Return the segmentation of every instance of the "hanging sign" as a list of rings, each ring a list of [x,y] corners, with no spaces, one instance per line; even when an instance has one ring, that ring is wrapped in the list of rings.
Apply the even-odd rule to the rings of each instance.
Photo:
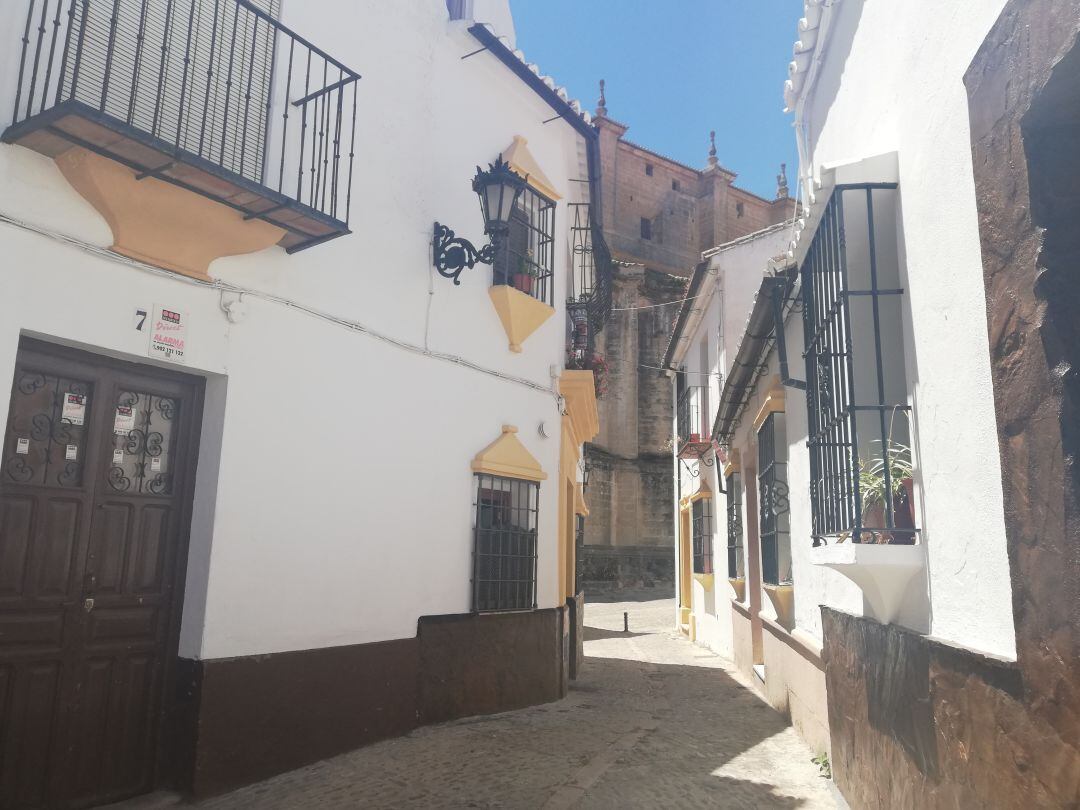
[[[29,438],[18,438],[17,441],[16,453],[20,455],[29,455]]]
[[[78,457],[78,449],[77,445],[71,444],[66,445],[65,460],[70,461],[76,461]]]
[[[114,421],[114,434],[119,435],[126,435],[135,429],[136,415],[137,409],[130,406],[117,406]]]
[[[64,396],[62,408],[61,421],[65,423],[77,426],[81,426],[84,424],[87,399],[86,395],[82,395],[68,392]]]
[[[118,449],[114,449],[112,455],[112,462],[114,466],[121,466],[124,462],[124,455],[123,451]]]
[[[150,341],[148,353],[150,357],[154,357],[172,362],[185,363],[187,314],[176,310],[170,309],[155,305],[151,324]]]
[[[160,472],[162,468],[162,460],[160,456],[151,458],[151,472]]]

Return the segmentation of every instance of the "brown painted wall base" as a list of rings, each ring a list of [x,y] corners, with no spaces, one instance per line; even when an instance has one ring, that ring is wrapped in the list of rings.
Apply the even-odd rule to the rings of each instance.
[[[1023,686],[1018,666],[945,644],[904,629],[822,607],[833,776],[852,808],[962,808],[1071,807],[1080,794],[1080,763],[1049,726],[1028,712],[1023,702]]]
[[[523,613],[421,617],[416,638],[375,643],[229,659],[182,662],[175,758],[182,770],[176,781],[197,796],[212,795],[380,740],[405,733],[421,725],[555,701],[566,695],[567,641],[567,607]]]

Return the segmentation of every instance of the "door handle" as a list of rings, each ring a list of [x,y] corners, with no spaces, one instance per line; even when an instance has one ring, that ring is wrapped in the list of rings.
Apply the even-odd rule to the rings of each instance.
[[[95,598],[89,597],[83,600],[83,608],[84,612],[89,613],[93,610],[95,603]]]

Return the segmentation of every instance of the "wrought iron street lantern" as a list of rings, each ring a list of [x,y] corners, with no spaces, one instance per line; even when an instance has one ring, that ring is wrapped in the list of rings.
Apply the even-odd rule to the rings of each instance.
[[[478,250],[470,241],[455,236],[454,231],[438,222],[434,224],[433,254],[435,267],[442,276],[453,279],[455,285],[460,284],[459,276],[463,269],[473,267],[478,263],[493,264],[499,240],[506,235],[515,206],[526,184],[526,179],[514,172],[501,156],[485,171],[478,166],[476,175],[473,180],[473,189],[478,195],[484,221],[484,231],[492,241]]]

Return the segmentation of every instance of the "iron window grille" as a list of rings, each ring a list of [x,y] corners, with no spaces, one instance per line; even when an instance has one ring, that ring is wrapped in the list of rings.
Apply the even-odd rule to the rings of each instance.
[[[732,472],[726,479],[727,520],[728,577],[732,579],[743,579],[745,575],[745,568],[741,495],[741,479],[738,473]]]
[[[792,575],[790,541],[790,507],[787,475],[785,415],[781,412],[775,412],[768,415],[758,431],[759,534],[761,549],[763,583],[773,585],[792,584]]]
[[[537,543],[539,483],[484,474],[476,474],[474,496],[473,608],[476,612],[513,611],[536,609]]]
[[[810,467],[810,490],[813,545],[848,537],[854,542],[914,544],[919,531],[914,522],[910,412],[903,346],[902,289],[897,241],[897,184],[838,185],[824,211],[820,224],[800,270],[803,305]]]
[[[70,144],[93,150],[136,171],[139,179],[151,176],[188,189],[286,230],[282,245],[291,252],[348,232],[359,75],[276,20],[277,0],[28,0],[11,127],[3,135],[5,142],[22,142],[53,155]]]
[[[511,217],[507,234],[499,240],[493,268],[493,284],[511,286],[550,306],[554,306],[554,223],[555,203],[530,187],[526,187],[519,198]]]
[[[699,574],[713,574],[713,530],[712,499],[708,497],[703,497],[693,502],[691,516],[692,520],[693,572]]]

